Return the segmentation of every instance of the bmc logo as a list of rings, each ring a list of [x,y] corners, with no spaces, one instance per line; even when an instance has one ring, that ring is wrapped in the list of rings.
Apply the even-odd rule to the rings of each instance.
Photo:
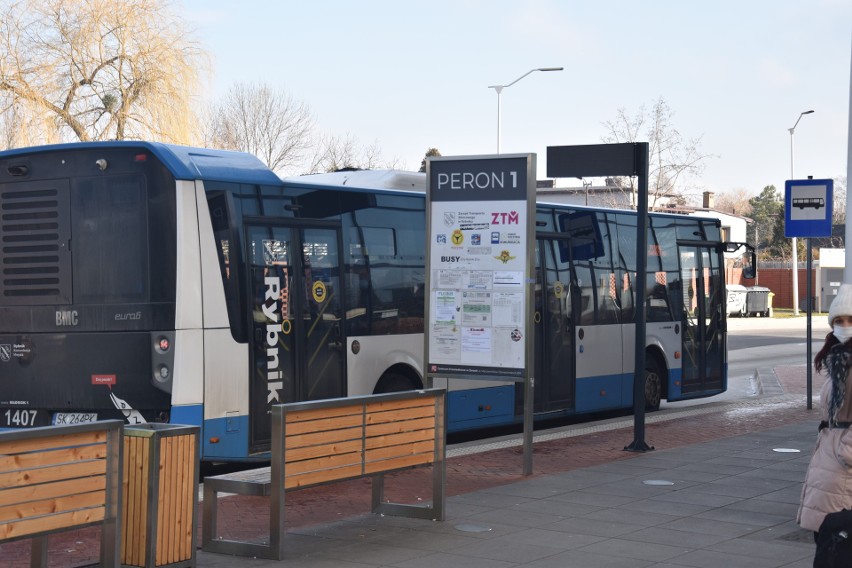
[[[64,310],[57,310],[55,313],[55,320],[56,326],[77,326],[79,323],[79,316],[77,311],[75,310],[68,311]]]
[[[519,224],[519,215],[516,211],[512,211],[508,213],[492,213],[492,218],[491,225],[510,224]]]

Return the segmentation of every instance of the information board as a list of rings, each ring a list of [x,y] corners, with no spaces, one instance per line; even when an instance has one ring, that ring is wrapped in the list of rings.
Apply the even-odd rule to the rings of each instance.
[[[428,272],[426,375],[450,378],[475,378],[522,381],[526,376],[527,348],[532,345],[530,308],[531,302],[532,255],[530,248],[534,233],[535,191],[535,155],[527,154],[477,157],[446,157],[430,159],[427,168],[428,191],[427,196],[428,231],[427,256]]]

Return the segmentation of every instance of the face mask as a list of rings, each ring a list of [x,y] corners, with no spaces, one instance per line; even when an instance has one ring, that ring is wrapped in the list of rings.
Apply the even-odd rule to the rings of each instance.
[[[846,327],[838,325],[833,325],[833,333],[838,340],[842,343],[844,343],[852,337],[852,327]]]

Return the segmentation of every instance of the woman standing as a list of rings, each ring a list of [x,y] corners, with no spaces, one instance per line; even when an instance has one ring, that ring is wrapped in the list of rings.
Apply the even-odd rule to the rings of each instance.
[[[797,521],[802,528],[814,531],[817,548],[814,566],[852,566],[852,432],[849,427],[852,423],[852,388],[847,388],[852,361],[852,284],[842,284],[829,310],[828,320],[832,330],[826,337],[825,343],[813,360],[817,372],[827,371],[827,379],[820,392],[822,415],[816,446],[806,474]]]

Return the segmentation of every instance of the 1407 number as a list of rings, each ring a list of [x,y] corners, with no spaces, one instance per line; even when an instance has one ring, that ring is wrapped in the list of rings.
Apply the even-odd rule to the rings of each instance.
[[[36,421],[37,411],[35,410],[12,410],[10,409],[5,411],[4,415],[5,421],[5,426],[14,427],[25,427],[34,426]]]

